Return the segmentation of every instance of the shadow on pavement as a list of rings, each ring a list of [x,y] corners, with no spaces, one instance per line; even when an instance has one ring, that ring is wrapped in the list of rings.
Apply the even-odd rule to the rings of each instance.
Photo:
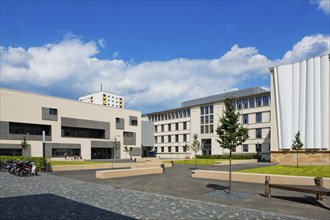
[[[320,203],[316,200],[316,198],[309,196],[300,197],[292,196],[272,196],[270,197],[274,198],[287,201],[300,203],[302,204],[306,204],[311,205],[318,206],[327,210],[330,210],[330,208]],[[266,197],[265,195],[262,196]],[[261,193],[260,195],[262,195]]]
[[[227,191],[225,190],[229,189],[229,187],[217,184],[214,184],[210,183],[212,184],[207,184],[207,188],[210,188],[216,190],[220,190]]]
[[[52,194],[41,194],[39,195],[34,195],[14,197],[4,198],[0,198],[0,219],[4,220],[5,219],[55,219],[105,219],[133,220],[134,218],[129,217],[88,205],[78,202],[62,197]]]

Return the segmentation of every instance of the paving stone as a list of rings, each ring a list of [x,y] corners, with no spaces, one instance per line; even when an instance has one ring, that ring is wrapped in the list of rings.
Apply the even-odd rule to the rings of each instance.
[[[307,219],[305,218],[286,215],[220,204],[180,198],[136,191],[124,189],[116,189],[110,186],[88,182],[42,173],[38,176],[28,177],[19,177],[6,173],[0,173],[0,219],[109,219],[247,219],[265,219],[269,220],[274,219]]]

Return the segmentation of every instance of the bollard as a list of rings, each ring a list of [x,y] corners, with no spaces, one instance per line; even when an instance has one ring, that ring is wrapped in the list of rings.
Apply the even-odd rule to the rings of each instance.
[[[171,163],[172,167],[174,167],[174,162],[172,160]]]
[[[163,174],[165,171],[165,165],[163,164],[161,164],[161,168],[163,168]]]
[[[270,182],[270,178],[271,177],[267,176],[265,178],[265,196],[270,197],[271,195]]]
[[[318,186],[323,187],[324,185],[323,178],[321,177],[315,177],[314,180],[315,186]],[[317,200],[324,200],[324,196],[319,194],[317,194],[316,197]]]

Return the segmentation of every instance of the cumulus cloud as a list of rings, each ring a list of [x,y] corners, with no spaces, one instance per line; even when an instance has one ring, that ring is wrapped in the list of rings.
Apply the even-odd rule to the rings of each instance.
[[[328,35],[317,34],[315,35],[307,36],[305,37],[300,41],[296,43],[290,51],[287,51],[282,59],[279,63],[283,64],[286,63],[291,63],[295,62],[320,55],[329,54],[330,52],[330,36]]]
[[[216,94],[236,88],[237,84],[245,79],[269,76],[268,68],[279,63],[292,62],[298,59],[303,59],[329,51],[329,37],[320,34],[306,37],[293,46],[292,50],[288,51],[283,58],[276,60],[270,60],[259,52],[256,47],[241,47],[237,44],[232,46],[227,52],[218,58],[210,59],[188,59],[180,58],[164,61],[141,62],[137,64],[118,59],[114,56],[111,60],[97,58],[99,42],[84,42],[78,38],[66,38],[60,42],[26,49],[19,47],[1,47],[1,85],[11,85],[16,88],[37,88],[37,91],[61,91],[61,94],[76,94],[76,98],[90,92],[99,91],[101,82],[104,90],[125,96],[126,106],[132,109],[137,109],[143,112],[150,112],[149,108],[160,110],[178,107],[180,101],[198,97]]]
[[[323,13],[329,14],[330,12],[330,0],[315,0],[311,2],[318,5],[318,10],[321,10],[325,12]]]

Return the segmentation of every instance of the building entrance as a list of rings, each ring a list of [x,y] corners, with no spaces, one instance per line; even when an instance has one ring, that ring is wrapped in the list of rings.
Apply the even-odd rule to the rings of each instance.
[[[211,147],[212,149],[211,139],[203,139],[201,140],[202,150],[202,154],[205,155],[211,155]]]

